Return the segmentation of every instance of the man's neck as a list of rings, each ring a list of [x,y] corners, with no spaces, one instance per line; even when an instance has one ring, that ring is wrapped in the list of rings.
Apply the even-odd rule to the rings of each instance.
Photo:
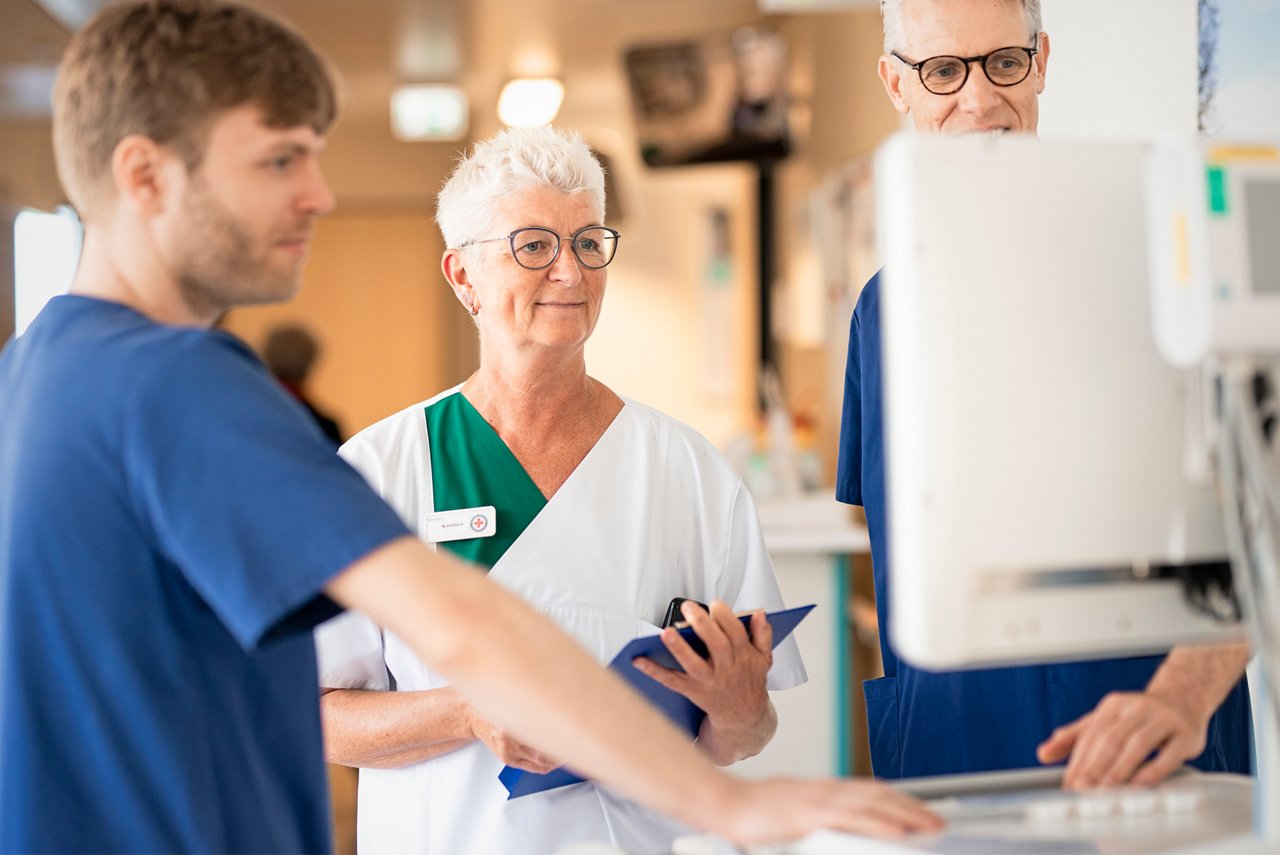
[[[178,284],[166,270],[162,261],[147,247],[137,247],[126,237],[89,228],[86,232],[80,259],[70,293],[117,303],[133,309],[158,324],[210,328],[221,314],[220,310],[198,311],[188,304]]]

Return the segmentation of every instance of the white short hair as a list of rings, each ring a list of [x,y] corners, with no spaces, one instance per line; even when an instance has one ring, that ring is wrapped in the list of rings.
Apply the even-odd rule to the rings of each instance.
[[[506,128],[488,140],[475,145],[470,153],[460,160],[437,197],[436,219],[447,247],[458,248],[470,242],[497,237],[488,233],[503,198],[515,192],[548,187],[569,194],[588,193],[594,205],[597,221],[602,225],[605,213],[605,186],[603,170],[590,148],[578,133],[546,126],[535,128]]]
[[[883,20],[884,42],[884,55],[888,55],[895,50],[900,51],[905,47],[904,10],[907,0],[879,0]],[[1027,20],[1029,37],[1034,37],[1042,31],[1041,0],[1020,0]],[[912,57],[917,61],[922,58]]]

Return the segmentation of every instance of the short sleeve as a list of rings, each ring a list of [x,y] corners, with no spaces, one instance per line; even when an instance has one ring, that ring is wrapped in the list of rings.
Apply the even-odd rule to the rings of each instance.
[[[303,408],[272,381],[254,355],[229,335],[195,332],[166,344],[163,360],[140,381],[123,430],[124,466],[138,517],[161,549],[244,648],[254,648],[281,627],[306,631],[338,610],[322,593],[330,578],[382,545],[407,534],[407,529],[349,465],[338,457]]]
[[[775,611],[785,607],[767,550],[757,512],[750,494],[739,479],[732,507],[726,564],[717,595],[733,604],[734,611],[761,609]],[[808,677],[793,633],[775,647],[773,663],[768,675],[767,688],[772,691],[791,688],[807,682]],[[728,590],[736,583],[736,592]]]
[[[330,689],[356,689],[390,691],[390,678],[385,662],[385,640],[379,625],[364,613],[348,611],[318,626],[314,635],[317,654],[319,686]],[[385,499],[386,491],[384,468],[376,450],[376,444],[366,441],[367,433],[361,433],[341,446],[339,453],[366,481],[372,489]]]
[[[364,613],[348,611],[320,625],[315,631],[319,683],[321,687],[333,689],[356,689],[386,691],[390,690],[390,678],[385,662],[385,648],[383,636],[377,624]]]
[[[838,448],[838,456],[836,478],[836,500],[847,504],[863,505],[862,480],[862,382],[859,329],[860,321],[859,314],[855,311],[851,317]]]

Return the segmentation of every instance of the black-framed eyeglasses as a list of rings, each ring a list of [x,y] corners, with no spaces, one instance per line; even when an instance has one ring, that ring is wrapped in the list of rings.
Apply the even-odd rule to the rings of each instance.
[[[459,248],[477,244],[504,240],[509,242],[512,255],[518,264],[527,269],[536,270],[543,269],[553,264],[559,256],[562,242],[568,239],[574,255],[582,266],[591,269],[605,268],[614,258],[620,233],[614,229],[602,226],[587,226],[568,236],[563,236],[551,229],[543,227],[524,227],[502,237],[465,242]]]
[[[1001,48],[985,55],[963,57],[942,55],[933,57],[914,63],[894,50],[891,54],[909,67],[916,70],[925,89],[933,94],[947,95],[957,93],[966,85],[972,63],[980,62],[986,76],[993,85],[1004,87],[1013,86],[1022,82],[1029,76],[1032,66],[1032,58],[1038,51],[1037,47],[1012,46]]]

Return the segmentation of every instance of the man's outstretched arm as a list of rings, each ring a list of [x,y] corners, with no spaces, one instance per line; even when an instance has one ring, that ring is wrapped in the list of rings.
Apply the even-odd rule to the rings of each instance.
[[[518,738],[622,794],[688,824],[742,842],[789,839],[823,827],[863,834],[893,836],[909,831],[936,829],[940,821],[916,801],[877,783],[860,781],[745,781],[720,772],[655,710],[560,630],[511,593],[446,555],[436,554],[412,537],[392,542],[355,563],[332,580],[326,591],[340,603],[364,612],[405,639],[424,661],[447,677],[479,712]]]

